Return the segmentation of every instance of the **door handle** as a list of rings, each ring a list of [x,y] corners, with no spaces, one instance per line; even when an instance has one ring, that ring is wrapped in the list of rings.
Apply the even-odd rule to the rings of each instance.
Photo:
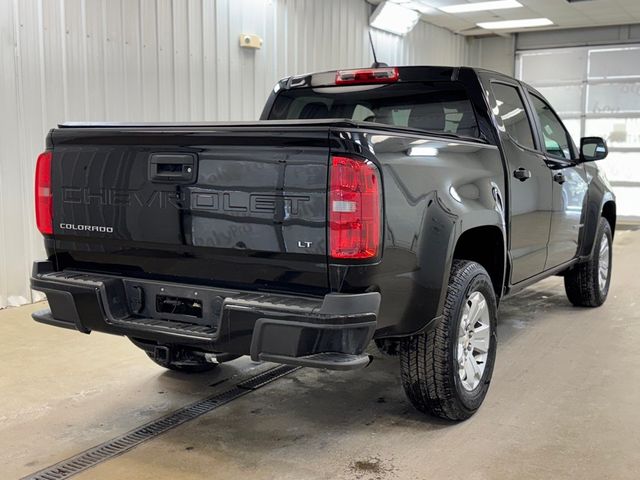
[[[522,168],[519,168],[513,172],[514,177],[522,182],[526,181],[528,179],[532,177],[531,171],[528,170],[521,167]]]
[[[179,154],[163,153],[161,154],[154,154],[150,155],[148,172],[149,178],[152,182],[167,183],[190,183],[194,181],[196,177],[197,158],[195,154]]]
[[[562,172],[558,172],[553,176],[553,180],[559,184],[561,185],[566,182],[566,178]]]

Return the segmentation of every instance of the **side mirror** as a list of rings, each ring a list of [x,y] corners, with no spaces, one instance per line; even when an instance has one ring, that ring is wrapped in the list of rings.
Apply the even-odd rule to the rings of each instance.
[[[608,149],[604,140],[600,137],[582,137],[580,144],[580,162],[586,162],[600,160],[605,158],[608,154]]]

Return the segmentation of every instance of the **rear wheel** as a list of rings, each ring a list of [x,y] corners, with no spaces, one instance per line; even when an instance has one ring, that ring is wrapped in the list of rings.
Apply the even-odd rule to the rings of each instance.
[[[209,362],[205,359],[204,354],[186,348],[174,346],[163,346],[146,342],[136,339],[130,339],[136,346],[142,349],[153,362],[160,366],[170,370],[185,373],[199,373],[211,371],[217,368],[219,364]]]
[[[403,339],[400,345],[401,372],[404,389],[410,401],[418,410],[451,420],[463,420],[473,415],[481,405],[488,390],[495,360],[497,311],[495,293],[489,276],[484,268],[477,263],[464,260],[454,260],[447,292],[443,318],[432,331]]]
[[[596,239],[592,255],[588,261],[577,265],[565,274],[564,279],[566,293],[569,300],[574,306],[597,307],[604,303],[608,295],[611,277],[612,253],[612,232],[608,221],[604,218],[600,218],[600,222],[596,235]]]

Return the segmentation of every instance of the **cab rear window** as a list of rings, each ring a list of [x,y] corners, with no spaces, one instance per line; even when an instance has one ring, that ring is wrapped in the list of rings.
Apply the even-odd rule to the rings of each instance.
[[[313,119],[326,119],[335,118],[378,123],[395,126],[414,128],[437,133],[447,133],[471,137],[479,137],[479,129],[472,105],[464,87],[456,82],[404,82],[400,83],[378,85],[338,86],[311,88],[296,88],[281,91],[276,98],[268,118],[272,120]]]

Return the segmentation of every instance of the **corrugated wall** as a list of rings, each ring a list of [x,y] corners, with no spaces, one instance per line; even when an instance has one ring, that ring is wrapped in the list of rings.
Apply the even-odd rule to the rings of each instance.
[[[255,120],[271,87],[280,78],[289,74],[345,67],[367,66],[372,62],[367,35],[370,6],[362,0],[0,0],[0,308],[35,301],[29,289],[28,278],[32,261],[45,255],[33,221],[32,179],[36,156],[43,148],[46,131],[62,121],[96,121]],[[405,38],[374,31],[379,60],[392,64],[467,64],[468,46],[464,38],[422,22]],[[240,49],[239,33],[256,33],[265,40],[261,50]]]

